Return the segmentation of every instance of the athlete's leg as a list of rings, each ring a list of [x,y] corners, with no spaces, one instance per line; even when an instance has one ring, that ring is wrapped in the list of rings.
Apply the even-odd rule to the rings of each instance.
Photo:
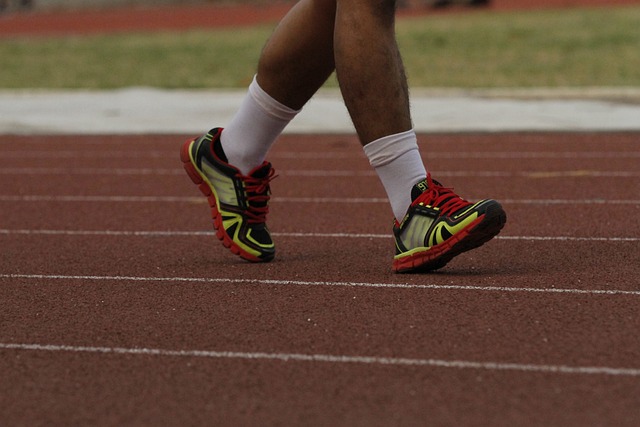
[[[264,48],[258,67],[258,83],[264,90],[281,103],[295,110],[300,109],[326,80],[335,68],[343,97],[363,145],[382,137],[410,130],[412,126],[410,116],[407,83],[402,61],[395,38],[395,0],[301,0],[282,21]]]
[[[229,161],[245,174],[264,161],[268,151],[280,134],[302,107],[324,83],[334,70],[333,49],[333,37],[335,14],[335,0],[302,0],[295,5],[281,22],[267,42],[260,57],[256,79],[252,82],[240,108],[221,136],[222,147]]]
[[[344,100],[362,144],[386,191],[394,216],[399,219],[404,216],[411,202],[411,188],[427,175],[418,149],[416,136],[411,121],[407,80],[395,36],[395,13],[396,5],[394,0],[338,0],[334,38],[334,52],[337,76]]]
[[[300,109],[326,80],[335,68],[343,97],[363,145],[379,138],[411,129],[407,83],[402,61],[395,38],[395,0],[301,0],[281,22],[264,48],[258,67],[258,83],[264,90],[281,103],[295,110]]]
[[[395,216],[402,217],[411,202],[410,192],[413,184],[426,176],[411,123],[407,84],[402,62],[395,38],[395,0],[301,0],[285,17],[267,42],[260,59],[257,76],[240,110],[222,134],[221,141],[230,163],[236,165],[245,173],[262,162],[273,142],[299,109],[303,106],[326,80],[335,67],[342,94],[362,144],[377,143],[365,149],[386,190]]]
[[[395,0],[338,0],[336,15],[334,51],[337,76],[345,103],[349,111],[362,144],[365,145],[376,139],[410,130],[412,126],[410,115],[407,82],[402,61],[395,38]]]
[[[298,110],[306,103],[325,82],[334,70],[334,29],[336,5],[336,0],[300,0],[282,20],[264,47],[258,66],[257,80],[260,86],[275,99],[293,109]]]

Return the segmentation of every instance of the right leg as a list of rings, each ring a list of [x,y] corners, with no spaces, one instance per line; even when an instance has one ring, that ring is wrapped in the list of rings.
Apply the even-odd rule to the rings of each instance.
[[[335,52],[336,72],[342,94],[361,142],[365,146],[374,140],[412,130],[407,80],[395,35],[395,0],[338,0],[335,29]]]
[[[344,100],[366,154],[385,188],[394,216],[401,220],[411,203],[411,193],[413,185],[427,176],[418,148],[416,135],[412,127],[407,79],[395,35],[396,0],[337,0],[334,48],[335,52],[336,72]]]

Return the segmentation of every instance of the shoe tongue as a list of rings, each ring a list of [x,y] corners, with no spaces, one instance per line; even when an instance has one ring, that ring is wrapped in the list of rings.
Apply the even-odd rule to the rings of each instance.
[[[263,164],[257,167],[250,172],[249,175],[250,176],[254,178],[263,178],[267,177],[271,168],[271,164],[267,162],[263,162]]]
[[[414,185],[411,192],[411,200],[413,201],[417,198],[425,191],[428,189],[427,179],[425,178]]]

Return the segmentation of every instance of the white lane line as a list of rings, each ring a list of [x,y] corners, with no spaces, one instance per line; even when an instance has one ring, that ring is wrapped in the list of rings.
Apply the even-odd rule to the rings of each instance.
[[[205,236],[211,237],[215,235],[215,231],[153,231],[123,230],[119,231],[115,230],[53,230],[41,229],[37,230],[21,229],[0,229],[0,235],[57,235],[80,236],[132,236],[155,237]],[[271,236],[282,237],[321,238],[363,238],[376,239],[380,238],[391,239],[391,234],[342,233],[312,233],[290,232],[272,232]]]
[[[500,235],[495,237],[495,239],[504,240],[513,240],[536,241],[572,241],[607,242],[635,242],[640,241],[640,237],[586,237],[564,236],[507,236],[509,235],[501,236]]]
[[[150,230],[146,231],[136,230],[62,230],[40,229],[0,229],[0,235],[55,235],[78,236],[114,236],[151,237],[212,236],[216,233],[212,231],[192,231]],[[503,236],[499,235],[494,238],[500,240],[535,241],[563,241],[574,242],[578,241],[595,242],[635,242],[640,241],[640,237],[587,237],[565,236]],[[343,238],[366,239],[391,239],[391,233],[385,234],[359,233],[314,233],[292,232],[272,232],[271,235],[275,237],[320,238]]]
[[[640,151],[629,151],[625,152],[619,151],[602,152],[600,151],[570,151],[560,152],[546,151],[510,152],[506,151],[496,152],[482,151],[478,152],[474,151],[446,152],[430,152],[427,150],[422,154],[427,158],[433,157],[436,158],[453,158],[464,159],[468,158],[475,159],[572,159],[631,158],[636,158],[640,157]]]
[[[14,196],[10,195],[0,195],[0,201],[5,202],[102,202],[149,203],[207,203],[206,199],[202,196],[198,197],[178,196],[79,196],[69,195],[65,196],[31,195]]]
[[[499,371],[512,371],[530,373],[589,375],[624,376],[635,377],[640,376],[640,368],[619,368],[603,366],[580,366],[487,362],[475,361],[387,357],[320,354],[282,353],[197,350],[176,350],[136,347],[132,348],[80,346],[41,344],[7,343],[0,343],[0,350],[50,352],[63,352],[101,354],[132,355],[162,357],[184,357],[214,359],[262,360],[284,362],[315,362],[345,364],[359,364],[385,366],[402,366]]]
[[[603,205],[607,204],[624,205],[640,205],[640,199],[618,200],[596,199],[499,199],[500,203],[505,204],[545,205],[583,205],[588,204]],[[279,202],[302,203],[346,203],[361,204],[365,203],[369,204],[384,203],[388,203],[387,198],[363,198],[319,197],[274,197],[273,200]]]
[[[640,290],[596,289],[546,288],[491,286],[428,284],[390,283],[345,282],[329,281],[304,281],[300,280],[217,278],[187,277],[159,277],[125,276],[69,275],[19,274],[0,274],[0,279],[49,280],[106,281],[127,282],[158,282],[181,283],[216,283],[239,284],[257,284],[261,285],[347,287],[435,290],[451,290],[493,292],[530,293],[566,294],[585,295],[619,295],[640,296]]]
[[[116,236],[169,237],[192,236],[213,236],[216,234],[212,231],[153,231],[101,230],[53,230],[41,229],[37,230],[21,229],[0,229],[0,235],[56,235],[79,236]]]
[[[545,151],[506,152],[500,151],[471,151],[445,152],[429,151],[425,146],[422,155],[425,159],[603,159],[640,158],[640,151],[565,151],[561,152]],[[75,158],[90,159],[119,158],[137,159],[141,158],[168,159],[175,158],[180,145],[176,145],[176,151],[164,151],[150,150],[146,151],[134,150],[111,150],[107,151],[95,150],[87,150],[84,146],[76,150],[36,151],[20,150],[0,150],[0,159],[71,159]],[[352,159],[357,158],[366,159],[364,153],[355,146],[352,150],[340,152],[276,151],[269,154],[269,158],[294,159]]]
[[[571,204],[582,205],[586,204],[603,205],[640,205],[640,200],[634,199],[623,200],[591,199],[501,199],[500,202],[504,204],[518,204],[541,205],[556,205]]]
[[[162,152],[157,150],[139,151],[126,151],[120,150],[116,151],[112,150],[107,151],[87,149],[87,146],[80,147],[76,150],[56,150],[52,151],[44,150],[4,150],[0,151],[0,159],[86,159],[125,158],[137,159],[140,158],[148,158],[158,159],[177,158],[175,154],[179,152],[179,146],[176,144],[176,151],[168,152],[169,151]]]
[[[204,197],[174,196],[92,196],[58,195],[52,196],[46,195],[0,195],[0,202],[113,202],[136,203],[197,203],[202,204],[207,202]],[[640,205],[640,199],[613,200],[601,199],[500,199],[501,204],[551,205],[584,205],[588,204],[601,205]],[[379,197],[368,198],[362,197],[351,198],[347,197],[276,197],[271,200],[282,203],[318,203],[371,204],[388,203],[387,198]]]
[[[577,178],[592,178],[597,177],[620,178],[631,178],[640,177],[640,172],[634,171],[604,171],[580,169],[580,170],[546,171],[432,171],[433,175],[439,177],[468,177],[491,178],[505,178],[516,177],[532,179]],[[186,173],[180,168],[73,168],[26,167],[22,168],[0,168],[0,175],[53,175],[76,176],[80,175],[121,176],[182,176]],[[278,170],[278,174],[282,176],[305,177],[373,177],[377,175],[371,170]]]
[[[467,151],[447,152],[429,151],[428,147],[423,147],[421,155],[426,159],[542,159],[599,159],[636,158],[640,157],[640,151],[565,151],[561,152],[545,151],[519,151],[515,152],[503,151]],[[365,158],[361,152],[357,151],[333,152],[308,152],[286,151],[275,151],[268,155],[272,158],[299,159],[348,159],[356,157],[361,158]]]
[[[22,168],[4,168],[0,169],[0,175],[63,175],[67,176],[82,175],[100,175],[115,176],[146,175],[150,176],[167,175],[185,175],[184,169],[180,168],[89,168],[75,168],[71,167],[67,168],[35,167],[26,167]]]

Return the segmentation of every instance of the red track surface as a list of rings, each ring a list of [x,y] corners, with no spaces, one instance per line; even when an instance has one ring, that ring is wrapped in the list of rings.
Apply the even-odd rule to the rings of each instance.
[[[381,189],[353,136],[284,136],[270,157],[281,176],[273,182],[274,197],[269,221],[280,251],[275,263],[250,265],[229,254],[211,234],[207,204],[182,170],[177,154],[183,137],[0,137],[0,247],[0,375],[4,380],[0,401],[0,425],[582,425],[637,425],[640,420],[640,337],[638,268],[640,255],[638,134],[502,134],[494,135],[434,135],[422,138],[426,163],[435,175],[469,198],[491,196],[503,201],[510,219],[499,239],[458,258],[436,275],[395,275],[391,273],[390,212]]]
[[[381,187],[352,136],[284,136],[270,157],[281,176],[273,183],[274,196],[269,222],[280,250],[275,263],[250,265],[227,253],[210,233],[208,206],[182,170],[178,155],[182,137],[103,136],[38,138],[0,135],[0,425],[348,425],[637,426],[640,422],[640,338],[638,266],[640,262],[640,188],[638,134],[570,134],[433,135],[422,138],[426,164],[434,175],[470,199],[489,196],[502,200],[510,219],[499,239],[458,258],[437,274],[407,276],[391,274],[390,212]],[[163,26],[167,11],[85,15],[18,15],[0,20],[0,34],[98,31],[140,28],[148,22],[164,28],[180,28],[184,9],[171,9],[171,27]],[[241,15],[207,14],[201,9],[189,25],[229,23]],[[572,3],[546,0],[537,5],[568,5]],[[495,7],[523,3],[495,1]],[[582,0],[576,3],[613,4]]]

